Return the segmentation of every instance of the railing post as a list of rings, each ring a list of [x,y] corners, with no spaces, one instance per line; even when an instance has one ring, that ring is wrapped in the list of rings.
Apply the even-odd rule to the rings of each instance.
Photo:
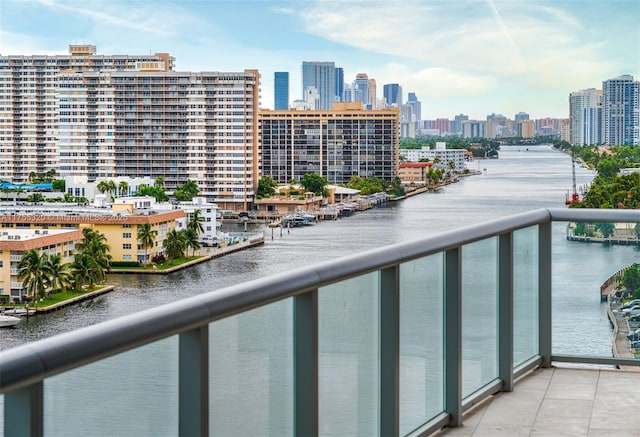
[[[399,436],[399,364],[400,342],[400,301],[399,278],[399,265],[381,271],[381,283],[379,304],[380,320],[380,414],[379,435],[384,436]]]
[[[318,290],[314,290],[294,297],[294,426],[294,436],[318,436],[319,428],[318,423],[318,299]]]
[[[552,221],[539,224],[539,260],[538,264],[539,272],[538,310],[539,314],[539,353],[541,357],[541,367],[551,367],[552,343]]]
[[[39,437],[43,436],[43,382],[38,382],[32,385],[6,393],[4,399],[4,435],[9,436],[24,436]]]
[[[498,265],[499,273],[498,282],[499,286],[498,307],[498,325],[499,329],[498,336],[498,367],[499,377],[502,381],[502,391],[513,391],[513,361],[514,337],[513,332],[514,320],[513,313],[514,309],[513,262],[513,233],[499,235],[499,255]]]
[[[447,426],[457,427],[462,425],[462,274],[461,247],[445,251],[445,320],[444,333],[445,355],[445,411],[450,414],[450,422]]]
[[[209,324],[196,329],[179,334],[179,435],[204,436],[209,436],[209,331]]]

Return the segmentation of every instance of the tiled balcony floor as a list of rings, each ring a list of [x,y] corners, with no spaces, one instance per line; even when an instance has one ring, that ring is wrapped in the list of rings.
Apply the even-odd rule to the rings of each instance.
[[[554,367],[547,369],[538,369],[522,378],[512,393],[499,393],[468,412],[463,419],[463,426],[459,428],[446,428],[436,435],[441,436],[547,436],[551,437],[564,436],[596,436],[617,437],[640,436],[640,371],[629,371]]]

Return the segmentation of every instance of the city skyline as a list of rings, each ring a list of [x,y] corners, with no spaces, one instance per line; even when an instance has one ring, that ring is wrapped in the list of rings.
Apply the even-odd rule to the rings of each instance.
[[[64,54],[70,42],[96,44],[99,54],[116,54],[168,52],[176,58],[176,71],[240,71],[253,67],[260,71],[262,86],[261,107],[273,108],[273,73],[287,70],[290,74],[290,100],[300,99],[302,61],[327,61],[343,68],[345,81],[352,81],[358,73],[366,73],[381,86],[396,82],[407,92],[414,92],[421,102],[423,119],[452,118],[461,112],[481,121],[494,112],[511,116],[523,110],[534,118],[569,117],[569,94],[577,90],[601,87],[604,81],[623,74],[640,75],[640,32],[636,25],[640,12],[640,2],[629,0],[613,2],[519,2],[474,1],[450,3],[423,1],[366,2],[350,1],[345,2],[317,1],[304,3],[249,1],[182,2],[162,1],[71,2],[48,0],[3,0],[0,24],[0,55]]]

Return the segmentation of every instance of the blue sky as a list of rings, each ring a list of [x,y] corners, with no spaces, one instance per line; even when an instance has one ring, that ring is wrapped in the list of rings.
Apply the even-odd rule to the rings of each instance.
[[[623,74],[631,74],[640,80],[640,0],[472,1],[390,0],[308,0],[286,1],[247,0],[119,1],[85,0],[0,0],[0,54],[65,54],[69,43],[92,43],[104,54],[136,54],[170,52],[176,59],[177,71],[238,71],[256,67],[262,74],[262,107],[273,108],[273,71],[290,71],[290,98],[301,98],[301,61],[333,61],[345,70],[345,81],[352,82],[357,73],[364,72],[377,81],[379,97],[385,83],[401,83],[404,94],[415,92],[421,101],[423,119],[450,118],[461,112],[475,119],[484,119],[492,111],[512,117],[521,110],[535,117],[568,117],[568,94],[572,91],[593,87],[600,88],[603,80]]]

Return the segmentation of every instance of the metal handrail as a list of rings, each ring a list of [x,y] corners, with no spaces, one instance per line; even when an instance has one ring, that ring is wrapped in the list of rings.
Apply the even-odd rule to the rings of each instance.
[[[90,363],[224,318],[340,281],[495,236],[530,226],[555,221],[603,221],[640,222],[640,210],[575,209],[543,208],[446,232],[417,240],[395,244],[250,281],[147,310],[6,350],[0,356],[0,393],[10,391],[76,367]]]
[[[640,210],[539,209],[407,242],[399,243],[250,281],[179,301],[3,351],[0,355],[0,393],[11,393],[17,390],[30,390],[36,398],[41,397],[42,381],[51,376],[178,334],[185,338],[185,347],[193,347],[187,355],[191,357],[196,353],[206,357],[206,346],[198,346],[206,337],[206,327],[212,322],[291,297],[296,297],[296,308],[314,320],[310,328],[299,327],[312,339],[317,321],[316,291],[322,287],[376,271],[381,272],[389,302],[396,309],[386,314],[390,323],[397,324],[397,303],[393,294],[400,264],[439,253],[445,254],[453,267],[452,274],[459,274],[458,256],[461,246],[498,236],[505,251],[505,272],[509,272],[511,236],[514,231],[539,224],[541,235],[541,277],[539,306],[546,315],[540,326],[541,352],[533,365],[548,366],[551,359],[570,361],[571,357],[551,356],[550,281],[550,226],[554,221],[605,222],[640,222]],[[499,380],[476,395],[482,398],[500,387],[511,387],[514,371],[506,360]],[[392,381],[398,369],[391,363],[392,370],[383,386],[389,390],[384,397],[397,407],[397,382]],[[473,399],[467,399],[465,404],[457,397],[446,409],[452,416],[459,417]],[[574,362],[599,362],[629,364],[631,360],[587,357],[574,357]],[[448,314],[454,325],[449,326],[454,336],[459,335],[460,314]],[[397,354],[398,339],[392,336],[383,341]],[[450,381],[453,396],[459,388],[460,380]],[[198,413],[201,427],[206,428],[206,415]],[[316,369],[304,377],[311,381],[318,377]],[[397,410],[388,421],[392,430],[397,417]],[[311,425],[318,418],[311,415],[303,425]],[[206,371],[201,381],[197,380],[195,386],[206,385]],[[200,393],[200,405],[206,404],[206,393]],[[428,429],[438,426],[438,421],[426,424]],[[504,337],[505,350],[510,349],[509,339]],[[513,292],[506,288],[500,295],[508,296]],[[453,351],[452,359],[459,362],[460,356]],[[318,344],[309,346],[306,352],[311,353]],[[40,419],[35,418],[33,424],[36,431]],[[397,326],[392,326],[393,335],[398,336]],[[459,419],[451,419],[451,425],[459,424]],[[311,358],[311,365],[317,365],[317,358]],[[513,316],[505,314],[507,321]],[[510,283],[507,275],[504,283]],[[507,299],[505,309],[510,306]]]

